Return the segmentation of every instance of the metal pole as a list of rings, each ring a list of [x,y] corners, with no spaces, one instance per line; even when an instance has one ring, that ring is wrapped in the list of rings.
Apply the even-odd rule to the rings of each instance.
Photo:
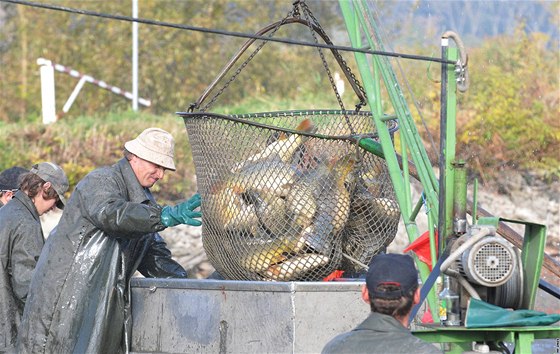
[[[464,161],[460,160],[452,163],[455,172],[454,177],[453,213],[453,233],[456,235],[461,235],[467,232],[467,212],[466,208],[467,200],[467,172]]]
[[[83,87],[87,80],[87,76],[82,76],[71,94],[66,102],[63,107],[62,112],[60,115],[61,116],[67,113],[75,100],[80,91]]]
[[[439,176],[439,201],[438,205],[439,209],[438,214],[438,248],[437,252],[438,256],[441,255],[441,252],[444,247],[444,241],[447,236],[445,227],[446,225],[446,206],[445,202],[446,198],[446,167],[447,159],[445,147],[446,147],[447,119],[447,84],[448,80],[447,73],[448,68],[446,64],[442,64],[441,71],[441,95],[440,99],[441,103],[440,118],[440,125]],[[441,43],[442,58],[447,58],[447,52],[449,40],[446,38],[442,38]]]
[[[132,107],[133,111],[138,111],[138,23],[135,21],[132,24],[132,92],[133,96],[132,103]],[[138,0],[132,0],[132,15],[135,20],[138,17]]]

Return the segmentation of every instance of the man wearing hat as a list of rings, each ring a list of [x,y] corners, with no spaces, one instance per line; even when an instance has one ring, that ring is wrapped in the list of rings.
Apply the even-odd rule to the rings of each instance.
[[[168,227],[183,224],[201,226],[198,194],[187,201],[172,207],[157,205],[149,189],[164,176],[166,170],[175,170],[173,137],[166,131],[156,128],[145,129],[136,139],[124,143],[124,157],[113,166],[96,169],[78,183],[57,226],[50,234],[38,263],[36,272],[31,283],[29,295],[19,333],[17,351],[23,353],[113,353],[128,352],[131,326],[129,282],[136,270],[146,277],[175,278],[186,278],[187,272],[171,258],[171,253],[158,232]]]
[[[378,353],[383,354],[392,353],[443,353],[435,346],[425,342],[413,336],[407,328],[409,315],[414,305],[419,302],[420,296],[417,271],[412,258],[408,255],[394,254],[380,254],[372,257],[366,277],[366,283],[362,289],[362,297],[365,302],[370,304],[371,311],[367,319],[352,331],[338,335],[329,342],[322,350],[322,354],[335,353]]]
[[[30,171],[18,166],[14,166],[1,172],[0,175],[0,208],[9,202],[19,187],[19,180],[20,176]]]
[[[31,170],[21,176],[21,182],[18,190],[10,201],[0,211],[0,316],[4,320],[0,321],[0,352],[8,351],[16,345],[17,329],[21,319],[28,294],[28,290],[37,261],[45,242],[39,217],[56,206],[64,208],[64,194],[68,188],[68,180],[62,168],[52,162],[43,162],[33,166]]]

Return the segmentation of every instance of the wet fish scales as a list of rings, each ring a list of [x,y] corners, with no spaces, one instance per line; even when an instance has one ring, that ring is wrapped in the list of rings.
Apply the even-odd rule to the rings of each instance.
[[[264,274],[266,278],[276,281],[289,281],[297,278],[322,266],[327,265],[330,258],[323,255],[309,253],[293,257],[278,264],[272,265]]]
[[[289,194],[287,201],[287,209],[296,215],[296,222],[308,222],[303,226],[303,236],[310,247],[323,255],[329,255],[333,246],[332,240],[343,228],[349,215],[350,195],[345,182],[355,163],[355,159],[349,156],[343,156],[332,167],[322,164],[314,172],[307,175],[302,181],[298,181],[298,194]],[[302,209],[302,198],[308,198],[313,201],[314,208]],[[302,211],[312,211],[313,215],[300,213]]]
[[[307,138],[307,136],[299,134],[292,134],[288,136],[284,133],[280,133],[278,140],[271,142],[260,152],[250,156],[242,162],[235,165],[232,171],[238,171],[249,163],[258,161],[273,160],[277,160],[286,163],[291,161],[295,152],[299,149],[301,145]],[[305,119],[300,123],[296,129],[298,131],[305,132],[309,132],[315,129],[313,124],[310,119]]]

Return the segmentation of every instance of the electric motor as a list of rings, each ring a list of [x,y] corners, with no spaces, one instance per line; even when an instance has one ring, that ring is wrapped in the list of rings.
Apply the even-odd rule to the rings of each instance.
[[[458,258],[457,263],[458,268],[462,275],[466,277],[471,283],[489,287],[497,287],[507,282],[513,274],[517,266],[517,258],[514,249],[504,240],[497,237],[485,237],[468,249]]]

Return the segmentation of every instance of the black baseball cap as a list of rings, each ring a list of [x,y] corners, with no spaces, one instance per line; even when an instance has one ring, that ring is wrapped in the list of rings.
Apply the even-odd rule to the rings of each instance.
[[[18,166],[14,166],[5,170],[0,173],[0,190],[14,190],[19,188],[19,177],[24,174],[30,172],[26,169]]]
[[[418,286],[418,274],[413,259],[409,255],[399,254],[380,254],[373,257],[370,262],[368,271],[366,275],[366,285],[371,298],[397,299],[409,293],[411,289]],[[382,288],[387,285],[394,286],[394,290],[390,291]]]

